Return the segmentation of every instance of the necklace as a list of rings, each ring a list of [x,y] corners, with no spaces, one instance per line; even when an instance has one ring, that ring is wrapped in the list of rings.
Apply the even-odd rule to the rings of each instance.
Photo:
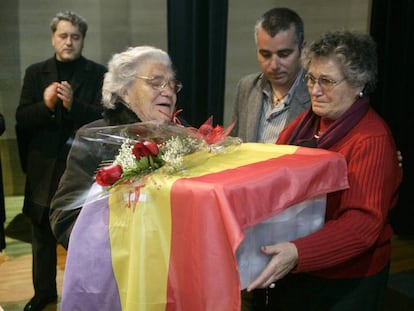
[[[317,139],[319,139],[321,135],[323,135],[329,127],[334,121],[335,120],[324,119],[320,119],[319,124],[319,128],[314,136]]]
[[[283,96],[279,98],[276,94],[277,93],[273,92],[273,105],[276,106],[289,94],[287,93],[283,95]]]
[[[314,135],[314,138],[319,139],[322,133],[321,130],[318,130],[317,134]]]

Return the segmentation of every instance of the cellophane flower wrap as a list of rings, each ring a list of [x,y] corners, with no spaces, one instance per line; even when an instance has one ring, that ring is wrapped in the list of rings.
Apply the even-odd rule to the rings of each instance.
[[[142,122],[124,125],[87,128],[79,129],[72,148],[77,152],[72,152],[69,158],[67,170],[72,176],[71,181],[72,185],[59,197],[59,205],[66,210],[75,209],[108,195],[110,191],[115,191],[119,185],[129,185],[136,188],[144,186],[150,176],[154,173],[165,174],[166,176],[179,174],[185,176],[188,169],[203,162],[219,153],[231,152],[241,144],[240,138],[228,136],[234,124],[226,128],[218,125],[213,126],[211,117],[200,128],[186,127],[174,123],[158,122]]]
[[[113,161],[104,161],[98,170],[96,176],[96,182],[103,187],[112,187],[119,184],[135,182],[157,170],[167,174],[175,174],[201,162],[214,154],[233,150],[241,141],[237,138],[228,136],[232,126],[225,129],[220,126],[213,127],[211,118],[198,129],[178,125],[153,122],[144,122],[113,129],[104,129],[99,133],[111,141],[119,139],[120,147]]]

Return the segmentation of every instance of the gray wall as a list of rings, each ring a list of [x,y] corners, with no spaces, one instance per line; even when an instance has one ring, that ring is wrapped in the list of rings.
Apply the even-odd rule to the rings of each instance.
[[[0,62],[0,112],[5,115],[7,129],[0,139],[0,147],[3,169],[4,190],[6,195],[22,194],[24,177],[20,169],[17,153],[14,129],[15,120],[14,115],[19,99],[21,84],[25,69],[29,64],[43,60],[53,55],[49,25],[51,19],[57,11],[70,10],[75,11],[87,19],[89,27],[85,43],[84,56],[105,65],[112,54],[124,50],[127,46],[144,45],[153,45],[167,50],[167,23],[166,0],[74,0],[70,1],[54,0],[0,0],[0,27],[1,31]],[[225,105],[224,121],[227,126],[231,121],[231,109],[237,80],[244,75],[258,70],[253,34],[253,27],[256,20],[263,12],[274,6],[288,6],[298,11],[305,21],[305,35],[308,41],[327,29],[344,28],[367,31],[369,23],[370,0],[292,0],[280,1],[258,0],[229,0],[229,13]]]

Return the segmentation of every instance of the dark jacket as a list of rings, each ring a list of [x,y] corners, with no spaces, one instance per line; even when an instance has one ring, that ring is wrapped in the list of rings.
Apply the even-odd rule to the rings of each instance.
[[[25,203],[22,211],[31,218],[34,222],[39,223],[42,218],[48,215],[50,203],[58,184],[59,180],[65,169],[67,155],[74,137],[76,130],[85,124],[100,118],[102,113],[101,92],[103,80],[106,68],[101,65],[82,57],[76,63],[76,67],[70,81],[73,91],[73,102],[69,113],[59,102],[53,112],[46,107],[43,100],[43,95],[45,88],[54,82],[58,81],[58,74],[55,57],[45,61],[31,65],[26,70],[19,104],[16,113],[16,131],[22,167],[26,174]]]
[[[107,146],[96,146],[91,144],[100,144],[99,142],[95,143],[82,138],[84,134],[84,130],[91,128],[133,123],[140,121],[134,112],[128,109],[123,104],[117,104],[115,110],[106,110],[104,113],[104,118],[90,123],[84,126],[78,131],[68,157],[67,168],[62,176],[61,181],[51,204],[50,217],[51,228],[58,242],[66,248],[68,247],[69,239],[72,229],[81,210],[83,199],[94,182],[94,178],[96,170],[103,160],[114,160],[114,155],[119,150],[119,145],[113,145],[113,150],[109,150]]]
[[[58,242],[67,249],[72,229],[80,212],[86,196],[89,190],[95,181],[95,174],[98,167],[105,161],[113,161],[116,155],[119,151],[119,145],[113,144],[113,145],[102,142],[92,142],[83,137],[91,128],[98,127],[112,126],[135,123],[140,121],[134,112],[128,109],[122,104],[117,104],[115,109],[111,109],[105,110],[103,119],[92,122],[84,126],[78,131],[68,157],[67,166],[51,204],[50,217],[51,228]],[[188,122],[180,118],[181,125],[188,126]]]

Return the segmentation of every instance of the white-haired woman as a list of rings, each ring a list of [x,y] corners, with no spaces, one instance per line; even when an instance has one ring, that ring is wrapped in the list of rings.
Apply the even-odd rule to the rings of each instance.
[[[175,75],[170,57],[165,51],[151,46],[140,46],[129,48],[122,52],[114,55],[108,63],[108,71],[105,76],[102,92],[102,101],[105,108],[103,118],[81,128],[76,137],[68,157],[67,167],[60,181],[58,189],[52,201],[50,217],[52,229],[58,241],[66,248],[68,247],[69,239],[73,226],[80,212],[85,192],[94,182],[95,172],[100,163],[113,157],[113,152],[108,152],[108,148],[91,148],[90,143],[78,135],[88,128],[110,126],[151,121],[169,121],[173,118],[176,107],[177,93],[182,89],[182,84],[175,79]],[[120,147],[114,144],[114,148]]]

